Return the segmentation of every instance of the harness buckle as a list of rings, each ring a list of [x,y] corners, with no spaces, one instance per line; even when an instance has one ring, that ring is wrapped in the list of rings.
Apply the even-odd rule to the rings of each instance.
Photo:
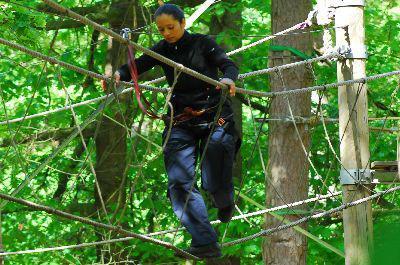
[[[223,126],[224,125],[226,121],[222,118],[219,118],[217,122],[219,126]]]

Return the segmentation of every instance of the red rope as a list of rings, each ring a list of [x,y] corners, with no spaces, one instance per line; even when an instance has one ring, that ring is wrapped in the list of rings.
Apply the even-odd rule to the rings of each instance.
[[[147,114],[150,118],[155,119],[160,119],[160,117],[152,111],[150,110],[151,106],[147,99],[142,94],[138,84],[138,73],[133,53],[133,49],[131,45],[128,45],[128,66],[131,76],[132,80],[134,84],[136,98],[139,106],[143,113]],[[143,100],[146,106],[143,105],[141,98],[143,98]]]

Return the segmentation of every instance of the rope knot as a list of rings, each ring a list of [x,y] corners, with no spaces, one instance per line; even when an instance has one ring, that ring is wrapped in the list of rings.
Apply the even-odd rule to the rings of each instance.
[[[179,71],[183,71],[185,68],[186,67],[182,64],[178,63],[176,67]]]

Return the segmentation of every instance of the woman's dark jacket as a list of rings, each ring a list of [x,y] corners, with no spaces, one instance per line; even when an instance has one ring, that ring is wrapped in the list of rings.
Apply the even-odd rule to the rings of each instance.
[[[238,75],[238,68],[228,57],[223,50],[213,39],[206,35],[198,34],[191,34],[185,31],[184,35],[175,43],[169,43],[164,40],[160,41],[150,49],[172,60],[213,79],[218,80],[218,68],[222,73],[224,78],[228,78],[235,81]],[[181,73],[174,88],[171,103],[173,104],[175,114],[181,114],[185,107],[190,107],[196,110],[206,109],[217,105],[220,100],[221,94],[221,90],[216,90],[214,86],[184,73]],[[135,60],[139,75],[149,70],[156,65],[160,65],[164,72],[169,85],[172,86],[174,79],[174,69],[171,67],[145,54]],[[130,81],[131,79],[127,63],[118,70],[122,81]],[[230,105],[229,95],[223,106],[222,117],[226,117],[231,116],[232,112]]]

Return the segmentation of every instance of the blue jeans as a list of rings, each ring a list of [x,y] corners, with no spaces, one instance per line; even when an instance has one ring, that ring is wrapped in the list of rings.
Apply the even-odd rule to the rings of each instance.
[[[189,128],[179,127],[173,127],[164,152],[164,160],[165,166],[168,176],[168,194],[171,201],[174,212],[192,236],[192,246],[202,246],[217,242],[217,236],[208,219],[208,213],[203,199],[199,191],[195,182],[195,173],[196,164],[201,158],[204,148],[206,151],[201,166],[201,173],[202,187],[209,192],[216,208],[224,208],[233,204],[234,192],[233,187],[232,172],[235,153],[235,146],[236,142],[234,136],[225,132],[224,128],[217,126],[211,136],[207,147],[205,147],[210,132],[210,128],[193,127]],[[166,127],[163,135],[165,136],[167,129]]]

